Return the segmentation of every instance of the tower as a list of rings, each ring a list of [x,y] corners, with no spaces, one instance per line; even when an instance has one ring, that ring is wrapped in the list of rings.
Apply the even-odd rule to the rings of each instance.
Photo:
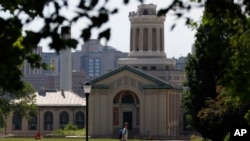
[[[72,62],[71,53],[71,49],[72,48],[68,47],[61,51],[60,56],[60,61],[61,59],[60,66],[60,89],[67,90],[72,90]],[[61,28],[61,37],[63,40],[67,40],[71,38],[71,33],[70,33],[71,28],[67,26]]]
[[[128,57],[133,58],[149,57],[160,58],[166,58],[166,55],[164,49],[164,26],[165,16],[162,16],[158,17],[156,11],[156,5],[152,4],[143,4],[138,6],[138,8],[137,12],[130,12],[129,15],[129,19],[131,24],[130,31],[130,52],[128,56]]]
[[[129,19],[131,24],[130,29],[130,52],[126,58],[119,59],[118,62],[119,66],[125,65],[129,65],[142,70],[147,71],[161,71],[173,69],[175,67],[176,61],[173,59],[167,59],[164,47],[164,26],[165,16],[157,16],[156,10],[157,6],[153,4],[142,4],[138,6],[137,12],[129,12]]]

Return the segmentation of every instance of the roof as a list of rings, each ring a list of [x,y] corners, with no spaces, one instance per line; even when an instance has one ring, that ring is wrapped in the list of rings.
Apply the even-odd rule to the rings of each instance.
[[[85,106],[86,104],[86,102],[85,97],[84,97],[72,92],[73,91],[65,91],[61,90],[63,91],[44,91],[36,92],[37,97],[36,98],[36,104],[39,106]]]
[[[90,81],[89,81],[92,85],[93,88],[108,88],[108,86],[107,85],[103,86],[96,85],[94,84],[102,80],[112,76],[113,75],[121,72],[125,70],[127,70],[136,74],[144,78],[154,82],[156,84],[154,85],[144,85],[143,88],[146,89],[170,89],[174,87],[169,83],[165,81],[154,76],[144,72],[145,71],[140,70],[130,66],[126,65],[125,65],[105,74]]]

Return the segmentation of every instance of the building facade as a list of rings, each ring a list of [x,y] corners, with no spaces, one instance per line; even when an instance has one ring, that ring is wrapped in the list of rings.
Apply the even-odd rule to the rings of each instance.
[[[85,113],[86,109],[85,108],[86,102],[84,97],[75,93],[69,91],[43,90],[38,91],[40,92],[36,92],[36,103],[38,107],[38,114],[28,113],[30,117],[29,119],[22,117],[20,113],[16,111],[11,112],[6,118],[6,127],[3,127],[0,133],[8,135],[21,136],[34,136],[39,132],[43,137],[47,134],[52,134],[55,130],[59,129],[63,129],[67,124],[76,125],[80,129],[85,128]]]
[[[182,91],[180,88],[173,86],[167,82],[157,78],[140,70],[130,66],[125,65],[102,76],[90,81],[92,85],[92,90],[89,99],[89,110],[91,111],[89,117],[89,133],[93,136],[104,136],[108,135],[111,136],[116,135],[118,130],[122,127],[124,122],[129,122],[129,130],[128,130],[130,138],[137,137],[142,137],[149,136],[149,134],[159,138],[173,137],[180,134],[181,122],[179,117],[181,116],[181,97],[180,92]]]

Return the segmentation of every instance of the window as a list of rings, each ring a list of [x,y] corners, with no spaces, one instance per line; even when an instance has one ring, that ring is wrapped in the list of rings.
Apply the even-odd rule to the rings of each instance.
[[[169,66],[165,66],[165,70],[169,70]]]
[[[46,113],[45,111],[44,118],[44,130],[53,130],[53,113],[49,111],[47,111]]]
[[[122,97],[122,103],[130,104],[134,103],[134,99],[133,99],[132,95],[128,94],[130,95],[126,95]]]
[[[151,66],[151,70],[156,70],[156,66]]]
[[[75,118],[75,125],[76,125],[78,129],[80,129],[84,128],[84,116],[83,112],[79,111],[77,113],[76,111]]]
[[[37,130],[37,117],[34,113],[30,112],[29,114],[30,118],[28,122],[28,130]]]
[[[143,15],[148,15],[148,10],[144,10],[143,13]]]
[[[100,59],[95,59],[95,64],[98,65],[100,64]]]
[[[94,68],[93,69],[94,64],[94,60],[93,59],[89,59],[88,62],[88,66],[89,64],[88,68],[89,76],[93,76]]]
[[[95,76],[100,76],[100,59],[96,58],[98,59],[95,59],[95,69],[94,67],[95,72]]]
[[[13,113],[12,122],[12,129],[15,130],[21,130],[22,128],[22,117],[20,113],[19,112],[15,112]]]
[[[142,66],[142,70],[147,70],[147,66]]]
[[[59,120],[60,128],[64,129],[63,128],[69,123],[69,116],[68,112],[64,111],[60,113],[60,122]]]

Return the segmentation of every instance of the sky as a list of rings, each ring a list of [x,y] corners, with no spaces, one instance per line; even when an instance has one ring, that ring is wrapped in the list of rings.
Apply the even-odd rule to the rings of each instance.
[[[129,12],[133,11],[137,11],[137,7],[140,3],[136,0],[130,0],[129,5],[124,5],[122,0],[110,0],[110,4],[107,6],[111,8],[118,7],[119,9],[118,13],[114,15],[111,15],[109,21],[101,29],[93,30],[92,33],[91,39],[97,39],[97,33],[101,31],[107,27],[111,27],[111,39],[107,42],[101,39],[101,44],[111,46],[122,52],[129,52],[130,38],[129,39],[130,31],[130,24],[128,16]],[[164,24],[165,28],[164,30],[165,36],[165,51],[168,58],[185,56],[191,52],[191,48],[194,41],[194,35],[196,31],[187,27],[185,24],[185,18],[177,19],[172,13],[168,13]],[[153,4],[157,5],[157,10],[167,7],[172,0],[145,0],[144,3],[147,4],[153,3]],[[202,14],[202,9],[194,8],[189,12],[185,12],[184,16],[188,16],[192,18],[196,21],[200,21]],[[82,21],[72,26],[71,31],[72,37],[77,38],[80,34],[78,26],[86,24],[87,25],[86,21],[82,20]],[[47,41],[43,41],[38,44],[43,47],[43,52],[54,52],[48,48]],[[80,42],[77,47],[77,50],[80,50],[82,44],[84,44],[83,41],[79,40]],[[174,30],[170,30],[173,24],[177,24]],[[76,2],[75,0],[71,2]]]

